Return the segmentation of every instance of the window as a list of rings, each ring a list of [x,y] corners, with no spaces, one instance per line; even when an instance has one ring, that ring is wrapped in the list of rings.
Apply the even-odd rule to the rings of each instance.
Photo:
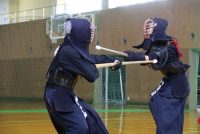
[[[56,10],[60,13],[64,13],[71,14],[80,13],[92,11],[99,10],[101,10],[101,6],[102,0],[65,0],[65,2],[63,6],[62,4],[63,8],[58,8],[63,10],[64,11]]]
[[[156,1],[154,0],[109,0],[109,8],[113,8],[121,6],[126,6],[134,4],[142,3],[152,1]]]

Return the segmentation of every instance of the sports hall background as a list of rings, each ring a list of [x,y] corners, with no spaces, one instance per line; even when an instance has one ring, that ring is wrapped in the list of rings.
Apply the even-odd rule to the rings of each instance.
[[[95,16],[97,29],[95,38],[90,47],[90,52],[93,54],[110,54],[104,51],[98,51],[94,49],[97,42],[100,46],[124,52],[126,50],[140,51],[131,47],[131,46],[140,44],[143,40],[143,25],[146,19],[153,17],[159,17],[167,19],[169,23],[167,30],[168,35],[177,38],[182,51],[184,55],[181,59],[184,63],[192,65],[191,67],[187,72],[190,82],[191,92],[187,102],[187,107],[194,109],[197,105],[197,90],[198,66],[198,52],[200,44],[200,19],[199,15],[200,11],[200,0],[161,0],[163,1],[148,2],[148,4],[139,4],[92,12],[96,15]],[[60,43],[62,43],[63,39],[59,39],[56,43],[52,43],[49,37],[46,33],[46,20],[50,19],[41,19],[37,20],[10,24],[0,25],[0,106],[1,104],[0,110],[26,110],[45,109],[42,99],[46,80],[45,76],[53,56],[54,51]],[[124,72],[125,74],[125,100],[127,105],[147,105],[148,103],[151,91],[157,87],[162,77],[161,73],[158,71],[153,71],[146,67],[138,65],[127,65]],[[100,92],[102,87],[98,85],[98,81],[95,83],[88,83],[85,79],[80,79],[75,90],[76,95],[89,102],[94,102],[95,97]],[[118,78],[109,77],[110,80],[115,79],[117,84],[119,83]]]

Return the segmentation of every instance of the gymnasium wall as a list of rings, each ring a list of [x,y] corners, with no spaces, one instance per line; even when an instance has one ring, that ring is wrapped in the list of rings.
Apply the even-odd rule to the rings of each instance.
[[[100,46],[109,48],[120,51],[130,50],[137,51],[143,51],[141,50],[136,50],[130,46],[140,44],[143,40],[143,25],[145,20],[151,17],[161,17],[167,19],[169,23],[167,30],[167,34],[178,39],[179,44],[184,54],[182,59],[184,63],[189,63],[189,48],[199,48],[199,38],[200,33],[199,24],[199,10],[200,0],[162,0],[164,1],[150,2],[147,4],[140,4],[95,12],[97,24],[97,35],[91,45],[90,52],[94,54],[106,54],[104,51],[95,51],[95,42],[97,42]],[[54,50],[63,40],[59,39],[57,44],[52,44],[48,35],[46,35],[46,19],[26,22],[4,25],[0,25],[0,97],[16,97],[42,98],[46,80],[45,78],[46,72],[53,57]],[[130,97],[129,103],[135,102],[142,103],[147,103],[149,99],[149,95],[153,89],[157,87],[162,77],[161,73],[158,71],[153,71],[146,67],[138,65],[128,65],[126,72],[126,97]],[[94,92],[94,83],[88,83],[85,79],[80,79],[75,92],[78,96],[86,100],[93,100]],[[194,39],[190,39],[190,34],[192,33],[196,34]],[[126,44],[122,43],[125,38]]]

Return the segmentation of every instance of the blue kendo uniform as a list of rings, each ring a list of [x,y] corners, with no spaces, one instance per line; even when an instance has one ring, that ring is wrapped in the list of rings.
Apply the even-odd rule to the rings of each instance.
[[[183,64],[180,60],[177,60],[177,53],[175,53],[176,48],[171,43],[168,49],[169,57],[167,61],[167,63],[176,63],[180,70],[173,72],[169,71],[170,69],[169,70],[161,69],[159,70],[164,74],[164,78],[161,81],[158,87],[151,93],[151,97],[149,101],[149,106],[157,127],[156,128],[156,134],[181,134],[183,133],[184,113],[184,109],[187,98],[189,94],[189,89],[190,91],[187,75],[186,77],[185,71],[187,70],[188,66]]]
[[[55,128],[59,134],[109,134],[105,126],[96,111],[83,101],[83,99],[77,97],[73,91],[78,80],[78,76],[85,78],[89,82],[94,82],[99,76],[98,70],[95,65],[101,63],[110,63],[120,59],[107,56],[108,55],[93,55],[89,54],[89,43],[92,41],[89,41],[91,34],[91,23],[86,19],[70,18],[66,20],[70,20],[72,28],[70,34],[65,35],[64,41],[59,47],[58,51],[51,64],[47,73],[48,81],[46,82],[46,86],[44,96],[45,103],[52,122]],[[121,61],[115,66],[114,70],[120,69],[121,65]]]
[[[149,23],[153,23],[154,27],[153,31],[148,38],[147,34],[142,44],[133,47],[138,49],[142,48],[147,51],[145,53],[129,51],[125,51],[129,56],[123,58],[127,61],[138,60],[145,60],[145,55],[148,55],[149,60],[157,59],[158,63],[149,65],[154,70],[159,70],[164,76],[157,88],[152,91],[150,100],[149,101],[149,107],[156,124],[156,134],[183,134],[184,112],[185,104],[190,91],[188,79],[186,75],[186,71],[190,66],[181,62],[179,58],[182,53],[180,51],[176,41],[174,41],[175,38],[166,35],[165,31],[168,25],[167,20],[160,18],[153,17],[149,19],[145,25],[148,26]]]

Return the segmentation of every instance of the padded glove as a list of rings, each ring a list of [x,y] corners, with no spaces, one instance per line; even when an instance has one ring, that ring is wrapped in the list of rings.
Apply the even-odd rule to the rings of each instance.
[[[122,61],[120,59],[116,58],[114,59],[119,61],[120,62],[113,67],[109,67],[112,68],[110,69],[114,71],[120,69],[122,65]]]
[[[145,60],[145,54],[142,52],[138,52],[128,51],[128,50],[123,53],[126,53],[128,54],[128,56],[124,56],[124,60],[127,61],[141,61]]]

